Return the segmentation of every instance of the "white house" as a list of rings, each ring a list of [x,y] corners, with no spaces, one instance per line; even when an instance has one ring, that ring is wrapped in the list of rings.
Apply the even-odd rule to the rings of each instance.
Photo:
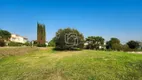
[[[138,48],[142,49],[142,41],[140,42],[139,43],[140,47]]]
[[[28,38],[26,38],[16,34],[11,34],[11,36],[10,41],[14,42],[25,43],[28,41]]]
[[[104,42],[104,46],[99,46],[99,49],[106,49],[105,46],[106,46],[106,42]],[[85,42],[84,45],[85,47],[92,43],[93,42]]]
[[[48,41],[45,42],[46,46],[48,46]]]

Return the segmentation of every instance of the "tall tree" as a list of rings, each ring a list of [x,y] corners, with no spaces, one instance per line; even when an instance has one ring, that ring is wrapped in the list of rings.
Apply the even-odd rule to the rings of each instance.
[[[46,40],[46,36],[45,25],[37,23],[37,41],[38,45],[45,45]]]

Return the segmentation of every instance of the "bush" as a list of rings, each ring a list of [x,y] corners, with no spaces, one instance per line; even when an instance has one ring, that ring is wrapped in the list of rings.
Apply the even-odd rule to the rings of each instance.
[[[27,42],[23,44],[26,46],[31,46],[30,42]]]
[[[46,47],[46,44],[37,44],[37,47]]]
[[[34,40],[30,42],[31,47],[33,44],[33,46],[37,46],[38,42],[37,44],[37,40]]]
[[[122,50],[125,51],[130,51],[130,49],[128,45],[126,44],[127,45],[122,45]]]
[[[6,46],[5,45],[5,44],[4,40],[0,40],[0,47]]]
[[[57,33],[56,31],[55,43],[56,45],[55,46],[56,50],[75,50],[79,48],[80,49],[82,49],[84,46],[84,37],[78,30],[69,28],[65,28],[67,29],[59,29]]]
[[[112,50],[117,50],[118,51],[122,50],[122,45],[120,44],[112,44]]]
[[[122,46],[122,50],[125,51],[142,51],[141,49],[134,49],[128,48],[130,47],[126,44]]]
[[[49,47],[55,47],[55,36],[48,44]]]
[[[8,46],[23,46],[24,44],[23,43],[13,42],[9,42]]]

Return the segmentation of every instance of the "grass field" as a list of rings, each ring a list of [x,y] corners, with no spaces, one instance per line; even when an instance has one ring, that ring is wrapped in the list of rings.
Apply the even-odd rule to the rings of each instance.
[[[124,52],[102,51],[87,50],[79,51],[54,51],[50,48],[46,48],[48,49],[42,49],[30,52],[28,53],[30,54],[25,54],[21,55],[4,57],[0,59],[0,80],[142,80],[142,54],[129,54]]]

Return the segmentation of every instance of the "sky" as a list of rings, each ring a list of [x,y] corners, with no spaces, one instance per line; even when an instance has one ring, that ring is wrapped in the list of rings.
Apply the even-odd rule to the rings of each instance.
[[[85,38],[89,36],[102,36],[106,41],[113,37],[115,37],[121,40],[121,43],[124,43],[130,40],[133,40],[142,41],[142,1],[140,0],[0,0],[0,29],[8,30],[12,33],[18,34],[26,37],[30,40],[36,40],[37,34],[37,22],[44,24],[45,24],[46,28],[46,33],[47,41],[49,41],[54,37],[56,32],[61,28],[63,29],[68,27],[77,29],[79,31],[85,36]]]

